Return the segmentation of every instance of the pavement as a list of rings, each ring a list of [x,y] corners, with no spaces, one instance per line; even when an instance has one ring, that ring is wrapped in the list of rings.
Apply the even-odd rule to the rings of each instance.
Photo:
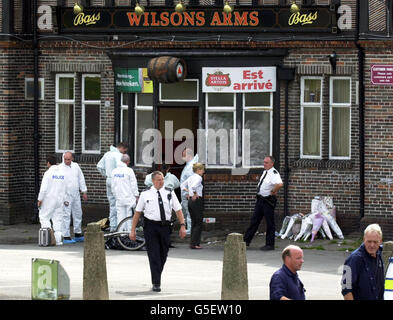
[[[172,242],[175,248],[170,249],[162,280],[162,290],[159,294],[151,291],[149,264],[145,251],[106,250],[106,259],[109,296],[111,300],[220,300],[224,244],[228,231],[212,230],[202,232],[202,250],[190,250],[189,239],[182,240],[177,237],[177,231],[172,234]],[[296,244],[303,248],[305,261],[299,275],[305,286],[307,300],[342,300],[340,289],[342,266],[346,258],[360,243],[357,235],[341,240],[336,239],[332,240],[317,239],[311,244],[307,242],[294,242],[290,240],[277,238],[275,250],[264,252],[258,249],[265,243],[265,235],[257,234],[247,251],[247,269],[250,300],[268,300],[270,276],[282,265],[281,252],[287,244]],[[71,300],[80,300],[83,296],[83,243],[68,244],[58,247],[41,247],[37,246],[39,225],[29,224],[19,224],[7,226],[0,226],[0,275],[0,300],[31,300],[31,259],[37,258],[58,260],[66,271],[70,279]]]

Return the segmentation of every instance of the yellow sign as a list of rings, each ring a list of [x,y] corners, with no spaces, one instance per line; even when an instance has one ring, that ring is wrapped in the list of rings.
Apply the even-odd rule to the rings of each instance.
[[[153,93],[153,82],[148,76],[147,68],[142,68],[142,93]]]
[[[288,24],[291,25],[295,25],[299,24],[303,25],[308,24],[312,24],[318,17],[318,13],[316,10],[314,13],[304,14],[299,13],[301,12],[294,13],[291,15],[288,21]]]
[[[96,24],[96,22],[100,20],[100,13],[90,15],[86,15],[82,12],[76,16],[74,20],[74,24],[75,26],[82,25],[89,25]]]

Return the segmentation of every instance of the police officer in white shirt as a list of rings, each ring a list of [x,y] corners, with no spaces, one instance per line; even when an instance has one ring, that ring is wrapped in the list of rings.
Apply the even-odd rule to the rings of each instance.
[[[247,246],[249,246],[258,228],[263,217],[265,216],[267,228],[266,235],[266,245],[260,248],[262,251],[274,250],[275,234],[274,207],[275,208],[277,200],[276,195],[278,191],[283,185],[279,172],[273,167],[275,160],[271,155],[264,158],[264,170],[259,181],[257,191],[257,199],[253,215],[251,219],[250,224],[244,236],[244,240]]]
[[[152,176],[153,186],[145,191],[141,192],[132,221],[131,231],[129,236],[131,240],[136,241],[136,226],[143,211],[144,213],[144,231],[153,287],[152,290],[156,292],[161,291],[161,275],[166,261],[169,248],[170,238],[170,223],[172,208],[175,212],[180,223],[179,237],[183,239],[186,235],[184,219],[180,204],[174,192],[170,189],[164,187],[164,175],[159,171],[153,171]]]

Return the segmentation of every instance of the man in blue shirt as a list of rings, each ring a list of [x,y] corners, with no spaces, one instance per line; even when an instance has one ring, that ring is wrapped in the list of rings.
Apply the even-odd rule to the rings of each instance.
[[[282,267],[273,274],[269,285],[270,289],[270,300],[305,300],[305,296],[304,292],[306,291],[303,284],[300,280],[296,271],[300,270],[304,261],[303,256],[303,252],[301,248],[293,245],[288,245],[282,252],[282,258],[284,263]]]
[[[382,241],[382,232],[380,226],[377,224],[371,224],[364,231],[364,243],[350,255],[345,261],[342,280],[342,294],[345,300],[383,300],[384,292],[384,270],[381,245]]]

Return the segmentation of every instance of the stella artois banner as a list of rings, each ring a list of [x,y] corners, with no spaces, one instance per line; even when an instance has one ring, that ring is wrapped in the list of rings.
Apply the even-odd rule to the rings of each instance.
[[[236,93],[267,92],[276,92],[276,67],[256,67],[234,68],[222,68],[218,67],[216,68],[202,68],[203,85],[201,90],[204,92]]]

